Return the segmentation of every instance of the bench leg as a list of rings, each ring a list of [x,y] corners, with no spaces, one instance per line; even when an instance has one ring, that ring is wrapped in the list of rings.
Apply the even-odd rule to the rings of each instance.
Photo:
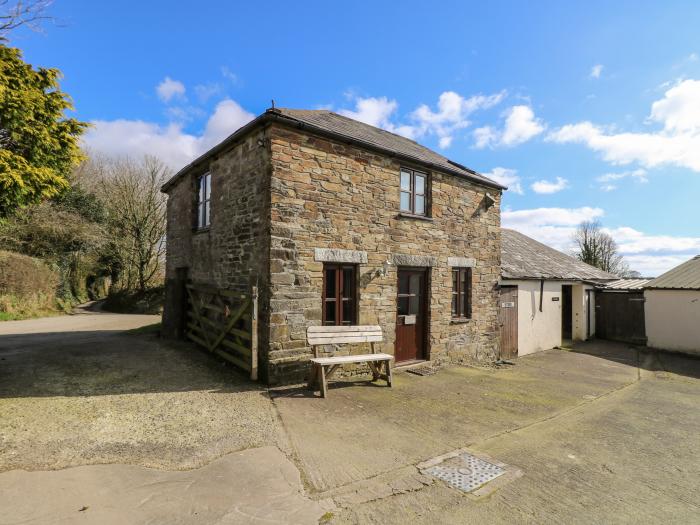
[[[321,392],[321,396],[324,398],[328,397],[327,396],[327,382],[325,370],[325,366],[321,365],[318,366],[319,372],[320,386]]]
[[[368,362],[373,378],[372,381],[377,381],[380,377],[381,376],[379,368],[376,363],[372,362]]]
[[[390,388],[392,385],[392,377],[391,364],[390,360],[386,360],[388,361],[385,361],[386,373],[387,383]]]
[[[308,388],[312,390],[316,390],[316,387],[318,383],[318,372],[317,367],[319,366],[314,363],[312,363],[312,367],[311,372],[308,383]]]

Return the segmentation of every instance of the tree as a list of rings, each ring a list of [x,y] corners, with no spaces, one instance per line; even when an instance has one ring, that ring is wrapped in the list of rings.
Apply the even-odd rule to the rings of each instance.
[[[579,260],[596,267],[604,271],[624,277],[630,273],[629,267],[622,257],[618,252],[618,247],[612,236],[602,230],[601,224],[597,221],[584,221],[578,227],[572,238],[577,245],[578,251],[574,254]]]
[[[39,25],[42,21],[50,20],[52,18],[45,14],[46,10],[51,4],[51,0],[16,0],[14,3],[9,0],[0,0],[0,42],[6,41],[8,33],[22,26],[26,26],[32,29],[38,29]]]
[[[65,112],[74,108],[69,97],[59,89],[60,71],[56,69],[34,68],[23,61],[20,50],[0,45],[0,218],[6,217],[15,209],[55,196],[68,187],[67,176],[82,158],[78,142],[80,135],[87,129],[87,124],[65,116]]]
[[[166,197],[159,189],[171,174],[162,162],[155,158],[146,156],[139,163],[129,158],[111,162],[102,181],[101,190],[103,202],[107,205],[108,222],[113,252],[111,258],[119,274],[116,279],[123,288],[145,292],[161,274],[165,247],[166,219]]]

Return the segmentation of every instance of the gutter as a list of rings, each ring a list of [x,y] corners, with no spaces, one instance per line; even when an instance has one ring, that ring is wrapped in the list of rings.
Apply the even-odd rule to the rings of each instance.
[[[333,132],[282,114],[279,110],[272,108],[237,130],[231,135],[202,155],[181,169],[161,187],[161,191],[165,192],[183,176],[206,161],[232,146],[241,138],[258,127],[271,122],[276,122],[289,127],[310,131],[318,135],[379,152],[391,157],[406,160],[433,170],[449,174],[466,179],[479,185],[504,191],[508,188],[495,182],[490,183],[478,177],[479,173],[465,167],[463,171],[454,170],[404,154],[358,139],[339,133]]]

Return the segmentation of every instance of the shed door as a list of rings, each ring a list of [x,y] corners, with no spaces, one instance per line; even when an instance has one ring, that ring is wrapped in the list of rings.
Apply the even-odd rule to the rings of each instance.
[[[501,341],[501,359],[508,359],[518,357],[518,290],[517,286],[502,286],[500,292],[499,315],[500,319]]]

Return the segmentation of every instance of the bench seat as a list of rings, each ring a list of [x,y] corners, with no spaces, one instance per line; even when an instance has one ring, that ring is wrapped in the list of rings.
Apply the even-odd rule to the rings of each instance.
[[[332,365],[337,364],[358,363],[391,360],[393,356],[383,353],[378,353],[376,354],[370,354],[354,355],[330,357],[312,358],[311,361],[316,364],[321,365]]]
[[[392,383],[391,365],[392,355],[384,353],[375,353],[375,343],[384,341],[381,326],[372,326],[312,326],[307,329],[307,341],[313,348],[314,356],[311,360],[312,370],[309,386],[314,389],[318,385],[322,398],[327,396],[327,382],[340,366],[351,363],[367,363],[373,375],[373,380],[382,379],[386,380],[390,388]],[[373,353],[367,354],[325,357],[319,357],[318,346],[334,346],[347,343],[352,344],[369,343]]]

